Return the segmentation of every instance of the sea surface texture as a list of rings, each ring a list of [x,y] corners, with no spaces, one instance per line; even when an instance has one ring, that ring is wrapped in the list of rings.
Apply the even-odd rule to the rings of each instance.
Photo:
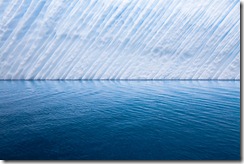
[[[0,0],[0,79],[240,79],[240,0],[235,0]]]
[[[0,81],[0,159],[81,159],[130,160],[160,160],[240,160],[240,81],[234,81]]]

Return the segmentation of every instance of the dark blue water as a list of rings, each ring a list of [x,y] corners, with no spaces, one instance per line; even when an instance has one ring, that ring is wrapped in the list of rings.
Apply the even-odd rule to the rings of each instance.
[[[235,81],[0,81],[0,159],[88,159],[141,160],[145,159],[152,160],[203,160],[236,160],[240,159],[240,81]]]

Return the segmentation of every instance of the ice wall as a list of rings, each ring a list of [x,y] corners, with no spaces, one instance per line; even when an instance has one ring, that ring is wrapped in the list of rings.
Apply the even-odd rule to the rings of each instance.
[[[240,0],[0,0],[0,79],[240,79]]]

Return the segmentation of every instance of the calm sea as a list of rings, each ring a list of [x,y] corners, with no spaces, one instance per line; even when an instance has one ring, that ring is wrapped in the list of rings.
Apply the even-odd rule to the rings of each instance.
[[[98,160],[102,159],[109,160],[161,160],[236,160],[240,159],[240,81],[235,81],[0,81],[0,159],[8,160],[13,159],[79,159]]]

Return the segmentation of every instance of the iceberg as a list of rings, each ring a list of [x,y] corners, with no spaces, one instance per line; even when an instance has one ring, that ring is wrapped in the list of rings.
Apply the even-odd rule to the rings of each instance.
[[[226,79],[240,80],[240,0],[135,0],[37,0],[26,0],[22,1],[10,0],[1,0],[0,5],[0,79],[4,80],[11,79],[102,79],[110,80],[121,79]]]

